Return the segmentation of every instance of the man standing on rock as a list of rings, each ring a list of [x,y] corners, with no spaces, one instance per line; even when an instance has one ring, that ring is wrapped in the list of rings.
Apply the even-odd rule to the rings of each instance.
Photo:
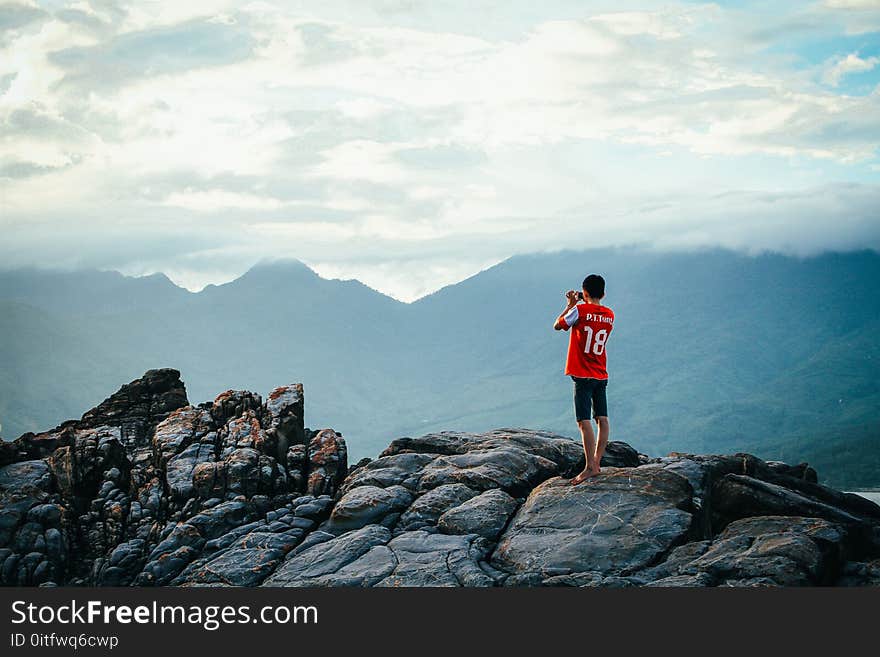
[[[592,274],[583,279],[582,294],[570,289],[566,294],[567,306],[554,325],[555,330],[571,330],[565,372],[574,381],[574,402],[576,419],[582,438],[586,463],[584,470],[571,480],[572,485],[578,484],[600,472],[600,463],[608,442],[610,427],[608,417],[606,392],[608,376],[606,366],[606,343],[613,327],[614,311],[600,303],[605,293],[605,280],[597,274]],[[598,440],[593,430],[590,415],[591,407],[598,429]]]

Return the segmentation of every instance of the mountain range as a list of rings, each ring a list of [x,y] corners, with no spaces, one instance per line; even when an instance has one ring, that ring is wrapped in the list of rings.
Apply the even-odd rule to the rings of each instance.
[[[865,251],[797,258],[776,254],[752,256],[721,250],[668,254],[632,248],[577,251],[517,256],[408,305],[354,281],[325,280],[298,260],[260,264],[232,282],[193,293],[178,287],[162,274],[133,279],[114,272],[27,270],[0,271],[0,422],[4,439],[47,428],[98,403],[120,385],[155,367],[179,368],[191,400],[204,401],[226,387],[267,392],[281,382],[304,382],[308,391],[306,423],[313,427],[331,426],[345,435],[353,459],[377,454],[393,438],[439,430],[483,431],[500,426],[528,426],[574,436],[570,381],[561,374],[568,336],[551,329],[564,304],[563,291],[577,287],[586,273],[599,272],[607,278],[606,303],[616,311],[616,325],[609,342],[609,400],[613,439],[624,440],[648,455],[748,451],[771,461],[808,458],[832,485],[847,487],[880,487],[880,395],[878,333],[880,326],[880,253]]]

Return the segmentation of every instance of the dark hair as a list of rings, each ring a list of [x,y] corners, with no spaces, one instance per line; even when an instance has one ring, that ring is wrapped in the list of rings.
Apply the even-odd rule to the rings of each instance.
[[[582,285],[584,292],[588,294],[590,297],[597,300],[603,298],[605,294],[605,281],[602,276],[595,274],[591,274],[585,278]]]

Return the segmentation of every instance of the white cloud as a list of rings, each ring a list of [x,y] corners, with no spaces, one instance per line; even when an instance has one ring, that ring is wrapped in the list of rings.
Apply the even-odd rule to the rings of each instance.
[[[106,3],[78,3],[76,8],[100,20],[101,30],[79,22],[46,19],[0,43],[0,115],[0,196],[4,205],[2,258],[24,264],[47,256],[134,272],[165,270],[194,285],[225,278],[264,256],[298,256],[333,274],[362,277],[367,282],[408,299],[520,251],[567,246],[602,225],[613,242],[651,241],[669,246],[713,241],[740,248],[852,243],[869,232],[861,201],[875,175],[880,129],[880,92],[849,97],[815,85],[816,76],[764,51],[786,34],[765,15],[711,5],[672,4],[646,9],[633,2],[558,8],[549,2],[518,9],[515,24],[474,26],[471,13],[444,6],[427,13],[417,7],[384,13],[363,5],[240,3],[213,0],[199,3],[129,3],[123,13]],[[874,14],[839,10],[859,3],[835,2],[787,17],[836,37]],[[826,64],[825,79],[830,85],[877,65],[877,58],[843,53]],[[865,186],[835,194],[833,207],[818,190],[851,178]],[[842,230],[823,230],[810,205],[838,219]],[[657,200],[667,211],[635,211]],[[753,188],[714,203],[715,194]],[[771,205],[791,212],[767,219]],[[75,255],[68,253],[78,234],[84,242]],[[809,201],[780,201],[782,191]]]
[[[174,192],[163,201],[165,205],[184,208],[200,212],[212,212],[231,208],[257,210],[274,210],[284,207],[285,204],[277,199],[269,198],[265,196],[252,194],[240,194],[221,190],[201,191],[185,190],[181,192]]]
[[[843,57],[835,57],[826,62],[823,80],[827,83],[833,86],[838,86],[842,78],[849,74],[866,72],[874,69],[880,62],[880,58],[876,57],[861,58],[857,53],[850,53]]]
[[[824,0],[823,5],[829,8],[836,9],[848,9],[863,10],[880,9],[880,0]]]
[[[673,39],[681,37],[691,20],[687,13],[621,11],[613,13],[596,15],[591,21],[608,26],[615,33],[626,36],[643,35],[648,35],[661,39]]]
[[[310,169],[309,176],[326,177],[339,180],[361,180],[379,183],[403,183],[407,178],[407,173],[404,167],[391,158],[400,145],[364,140],[354,140],[337,145],[320,153],[324,161]]]
[[[390,109],[390,105],[376,100],[372,98],[361,98],[356,98],[339,101],[336,106],[343,114],[354,119],[367,119],[375,117],[384,113]]]

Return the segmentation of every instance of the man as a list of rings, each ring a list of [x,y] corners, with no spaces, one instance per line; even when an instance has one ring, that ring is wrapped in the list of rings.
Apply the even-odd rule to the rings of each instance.
[[[608,376],[606,366],[606,343],[613,327],[614,311],[600,303],[605,293],[605,280],[600,276],[592,273],[583,280],[582,302],[577,292],[571,290],[566,293],[567,306],[554,325],[554,329],[570,331],[569,344],[565,372],[574,381],[574,402],[576,419],[582,438],[586,462],[584,470],[571,480],[571,484],[576,485],[599,473],[601,460],[608,442],[610,427],[608,417],[606,392]],[[598,440],[594,433],[590,417],[591,408],[598,430]]]

